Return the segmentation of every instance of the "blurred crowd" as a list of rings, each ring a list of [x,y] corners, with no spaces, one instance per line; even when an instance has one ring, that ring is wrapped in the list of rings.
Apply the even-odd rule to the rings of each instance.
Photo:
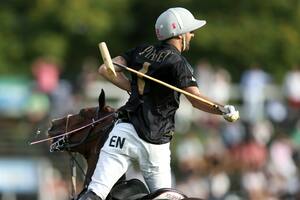
[[[183,192],[188,196],[201,197],[205,199],[218,199],[222,200],[247,199],[254,200],[300,199],[300,181],[299,174],[300,152],[300,66],[296,65],[284,75],[284,79],[279,83],[274,80],[272,75],[263,70],[263,66],[255,63],[242,74],[240,80],[234,82],[226,69],[220,66],[212,66],[207,60],[201,60],[195,68],[195,75],[200,89],[205,95],[218,102],[234,104],[240,112],[241,118],[237,123],[230,123],[217,116],[187,108],[183,101],[183,112],[178,112],[177,117],[178,124],[177,133],[173,141],[174,187]],[[97,73],[97,67],[93,59],[83,64],[82,71],[78,76],[76,80],[72,82],[62,78],[62,68],[53,62],[43,59],[39,59],[32,65],[32,71],[34,82],[32,86],[32,93],[27,116],[31,123],[41,126],[48,123],[51,119],[64,116],[69,113],[76,113],[83,107],[91,104],[96,105],[96,98],[101,88],[100,82],[105,83]],[[113,93],[113,86],[105,93]],[[123,103],[112,102],[116,107]],[[94,91],[97,86],[99,91]],[[125,100],[123,95],[120,99]]]
[[[185,192],[190,196],[200,196],[206,199],[244,199],[259,200],[300,199],[299,157],[300,147],[300,66],[294,66],[284,77],[282,83],[275,83],[271,74],[267,73],[260,64],[254,64],[242,74],[238,83],[233,83],[229,74],[224,68],[211,66],[207,61],[200,61],[196,69],[196,75],[201,91],[218,102],[229,103],[238,106],[242,118],[236,123],[228,123],[221,118],[194,111],[193,116],[193,126],[189,131],[183,134],[181,139],[177,143],[175,149],[177,155],[178,177],[176,181],[177,188]]]

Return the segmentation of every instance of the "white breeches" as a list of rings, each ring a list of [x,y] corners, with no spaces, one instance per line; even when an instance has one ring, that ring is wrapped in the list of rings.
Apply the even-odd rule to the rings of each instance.
[[[100,198],[105,199],[113,186],[118,180],[127,170],[134,160],[138,162],[142,173],[150,192],[152,192],[160,188],[170,188],[171,186],[170,152],[169,143],[158,145],[149,143],[139,138],[132,124],[128,123],[117,123],[111,132],[100,153],[98,162],[88,188],[96,193]]]

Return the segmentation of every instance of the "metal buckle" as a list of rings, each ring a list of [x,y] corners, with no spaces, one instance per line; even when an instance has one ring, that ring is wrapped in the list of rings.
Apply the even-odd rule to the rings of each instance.
[[[49,151],[51,152],[58,151],[62,151],[65,146],[66,142],[66,137],[64,136],[61,138],[60,138],[55,142],[50,145]]]

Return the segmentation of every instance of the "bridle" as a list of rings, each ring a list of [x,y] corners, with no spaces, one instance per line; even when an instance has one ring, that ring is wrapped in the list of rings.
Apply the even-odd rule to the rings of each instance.
[[[74,200],[76,199],[76,188],[77,184],[76,183],[77,175],[76,171],[77,171],[76,167],[78,166],[80,170],[84,177],[86,177],[86,175],[83,169],[80,165],[76,159],[76,153],[70,151],[72,147],[73,148],[82,144],[86,142],[88,138],[93,139],[91,135],[94,129],[97,125],[100,122],[112,116],[116,119],[117,112],[116,111],[109,114],[101,118],[99,118],[99,107],[97,107],[96,112],[96,116],[92,118],[92,122],[79,128],[73,130],[68,132],[69,127],[70,117],[73,115],[67,115],[67,117],[65,127],[65,133],[57,136],[62,137],[58,139],[50,145],[50,152],[67,150],[69,154],[70,158],[71,178],[71,199]],[[71,133],[75,133],[81,130],[85,129],[86,128],[90,128],[88,132],[80,141],[75,143],[71,143],[70,139],[70,135]],[[111,126],[111,123],[110,123],[103,127],[102,128],[102,132],[106,132]],[[59,137],[55,136],[50,139],[58,138]]]
[[[67,116],[66,125],[66,129],[65,127],[66,132],[62,134],[48,138],[44,140],[36,141],[34,144],[58,138],[57,141],[53,142],[50,146],[50,152],[67,150],[71,148],[73,148],[84,143],[89,137],[98,123],[112,116],[116,116],[117,112],[113,112],[99,119],[99,108],[97,108],[96,114],[95,118],[93,117],[91,122],[79,128],[68,131],[69,125],[69,118],[73,115],[69,115]],[[91,128],[88,132],[80,141],[75,143],[71,143],[69,139],[70,134],[76,133],[77,132],[87,128]],[[103,127],[104,131],[110,127],[110,125],[108,125]]]

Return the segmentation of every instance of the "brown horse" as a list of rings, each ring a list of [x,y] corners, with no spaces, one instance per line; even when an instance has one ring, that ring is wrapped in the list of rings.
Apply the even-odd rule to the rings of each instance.
[[[52,141],[50,147],[50,152],[57,151],[77,152],[84,156],[87,162],[87,170],[84,183],[84,188],[86,189],[90,181],[97,163],[100,150],[107,138],[109,133],[112,129],[115,121],[117,117],[116,110],[105,104],[105,94],[102,89],[98,99],[99,107],[94,107],[82,109],[78,114],[72,115],[57,119],[52,120],[52,124],[48,131],[49,138],[56,137]],[[188,198],[183,194],[173,189],[161,189],[153,193],[149,194],[148,190],[142,182],[136,179],[125,181],[123,176],[113,188],[107,199],[108,200],[128,199],[137,200],[148,199],[192,199],[196,200],[198,198]]]
[[[109,106],[105,106],[105,94],[103,90],[102,90],[98,100],[99,104],[98,107],[94,107],[81,109],[79,113],[74,115],[69,115],[63,118],[55,119],[51,121],[51,126],[48,131],[48,137],[56,137],[52,142],[50,146],[50,152],[57,151],[78,152],[86,159],[87,163],[87,168],[84,186],[88,185],[90,181],[96,165],[98,158],[100,150],[107,138],[109,133],[113,127],[114,122],[115,118],[115,109]],[[71,134],[67,135],[64,133],[71,133]],[[56,136],[63,135],[60,137]]]

